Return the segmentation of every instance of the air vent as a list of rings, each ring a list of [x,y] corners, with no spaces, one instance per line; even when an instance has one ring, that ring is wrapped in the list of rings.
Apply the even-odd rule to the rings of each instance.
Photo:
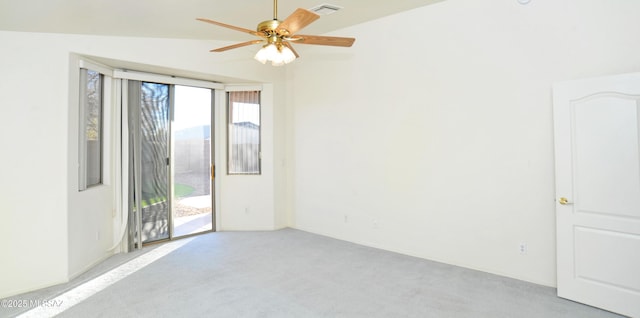
[[[328,15],[333,13],[341,9],[342,9],[342,7],[330,4],[325,3],[314,7],[309,10],[312,11],[318,14],[319,15]]]

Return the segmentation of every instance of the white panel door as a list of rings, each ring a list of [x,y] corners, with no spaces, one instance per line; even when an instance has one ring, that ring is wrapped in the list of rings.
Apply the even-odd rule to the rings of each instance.
[[[557,258],[558,296],[633,317],[640,317],[640,95],[640,73],[557,83],[554,87],[554,108],[556,175]]]

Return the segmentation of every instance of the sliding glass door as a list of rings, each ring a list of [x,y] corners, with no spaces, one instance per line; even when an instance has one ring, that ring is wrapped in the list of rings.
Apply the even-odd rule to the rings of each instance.
[[[141,238],[143,243],[151,242],[169,238],[169,180],[168,176],[169,142],[169,114],[170,106],[169,85],[165,84],[142,82],[141,87],[140,119],[141,179]]]
[[[129,229],[130,247],[137,248],[144,244],[213,230],[212,159],[212,131],[213,89],[129,80],[127,87],[129,144],[129,171],[130,176],[129,189]]]
[[[194,234],[200,232],[212,230],[212,176],[212,129],[212,90],[209,89],[176,85],[174,102],[172,126],[173,136],[172,142],[173,202],[173,237]]]

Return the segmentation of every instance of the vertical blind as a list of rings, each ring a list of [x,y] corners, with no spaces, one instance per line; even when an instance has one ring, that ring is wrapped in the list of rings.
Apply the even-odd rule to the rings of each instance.
[[[228,117],[228,174],[261,174],[260,157],[260,91],[234,91],[228,93],[228,107],[227,111]]]

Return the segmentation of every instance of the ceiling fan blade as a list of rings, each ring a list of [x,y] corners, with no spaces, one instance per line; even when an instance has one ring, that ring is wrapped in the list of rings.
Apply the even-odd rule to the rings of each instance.
[[[289,39],[291,41],[295,41],[295,43],[300,44],[325,45],[330,46],[351,47],[355,41],[355,38],[339,37],[324,36],[306,35],[297,35]]]
[[[216,25],[234,30],[262,37],[265,36],[263,33],[261,33],[251,30],[223,23],[208,19],[204,18],[197,18],[196,20]]]
[[[289,36],[294,34],[319,18],[320,16],[315,13],[305,9],[299,8],[289,16],[281,23],[279,25],[276,30],[277,33],[282,35]]]
[[[254,40],[250,41],[244,42],[228,46],[210,50],[210,52],[223,52],[229,50],[246,46],[256,44],[262,43],[264,41],[262,40]]]
[[[299,58],[299,55],[293,47],[289,42],[283,41],[283,44],[287,47],[292,51],[296,58]]]

